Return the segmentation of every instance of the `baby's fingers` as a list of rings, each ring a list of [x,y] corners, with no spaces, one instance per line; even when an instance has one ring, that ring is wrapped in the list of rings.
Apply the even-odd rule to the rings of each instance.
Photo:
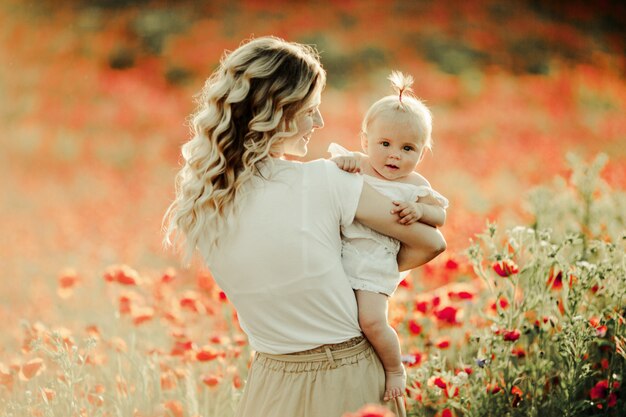
[[[393,203],[396,207],[391,210],[391,213],[394,214],[398,214],[404,210],[408,207],[407,203],[399,201],[393,201]]]
[[[399,222],[404,225],[410,225],[416,222],[417,222],[417,216],[413,215],[408,215],[410,216],[403,217],[399,219]]]

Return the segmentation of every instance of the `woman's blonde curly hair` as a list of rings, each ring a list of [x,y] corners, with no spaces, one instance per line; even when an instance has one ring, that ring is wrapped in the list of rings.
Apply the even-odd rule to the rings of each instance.
[[[232,218],[240,201],[242,187],[258,172],[257,164],[279,149],[282,141],[298,132],[293,119],[325,86],[326,76],[315,48],[272,37],[263,37],[247,41],[234,51],[225,53],[218,68],[208,79],[199,95],[197,111],[191,116],[192,138],[182,146],[183,165],[176,177],[176,197],[165,213],[163,222],[165,231],[164,244],[171,247],[173,233],[183,253],[185,263],[189,262],[196,248],[200,245],[209,253],[217,246],[220,234],[224,233],[228,218]]]

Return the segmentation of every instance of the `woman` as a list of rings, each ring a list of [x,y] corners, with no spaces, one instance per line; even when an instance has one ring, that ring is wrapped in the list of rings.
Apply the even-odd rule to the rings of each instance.
[[[167,243],[173,231],[184,246],[187,260],[198,249],[215,279],[237,310],[240,323],[256,353],[236,415],[249,417],[294,416],[338,417],[367,403],[381,403],[385,380],[382,365],[359,328],[355,296],[342,268],[340,226],[350,224],[354,219],[403,243],[398,259],[401,270],[414,268],[428,261],[445,249],[445,241],[437,229],[418,223],[408,226],[399,224],[390,212],[394,207],[391,201],[364,184],[361,176],[343,172],[332,161],[320,160],[304,163],[283,160],[284,155],[304,156],[313,131],[324,126],[318,107],[326,75],[313,48],[271,37],[250,40],[224,57],[220,66],[205,84],[198,109],[193,119],[193,138],[181,149],[185,162],[177,177],[177,196],[166,214],[168,220]]]

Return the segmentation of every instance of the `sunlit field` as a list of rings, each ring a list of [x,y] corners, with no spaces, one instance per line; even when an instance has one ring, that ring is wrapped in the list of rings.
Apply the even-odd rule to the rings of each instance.
[[[65,2],[0,0],[0,263],[3,275],[0,293],[0,416],[231,417],[246,380],[251,353],[230,303],[198,260],[184,268],[176,254],[162,249],[161,218],[173,197],[181,144],[188,138],[187,116],[194,110],[194,97],[226,51],[252,36],[273,35],[318,46],[329,80],[320,105],[326,126],[314,134],[307,159],[325,158],[330,141],[357,150],[361,117],[373,101],[391,92],[386,76],[395,68],[415,77],[414,92],[428,104],[434,116],[434,147],[417,168],[450,202],[444,233],[449,250],[408,277],[393,297],[390,318],[400,336],[409,377],[406,400],[410,416],[626,416],[626,322],[626,193],[626,7],[615,2],[593,4],[528,1],[348,1],[299,4],[283,1],[69,1]],[[385,416],[387,412],[372,406],[350,416]]]

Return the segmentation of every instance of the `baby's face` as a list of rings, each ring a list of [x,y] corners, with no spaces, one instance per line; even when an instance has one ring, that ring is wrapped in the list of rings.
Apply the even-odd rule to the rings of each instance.
[[[392,111],[385,111],[377,115],[369,124],[367,136],[363,138],[362,145],[370,160],[370,164],[374,171],[381,177],[388,180],[395,180],[405,177],[413,171],[420,160],[423,150],[423,142],[419,137],[415,122],[410,117],[403,113]]]

